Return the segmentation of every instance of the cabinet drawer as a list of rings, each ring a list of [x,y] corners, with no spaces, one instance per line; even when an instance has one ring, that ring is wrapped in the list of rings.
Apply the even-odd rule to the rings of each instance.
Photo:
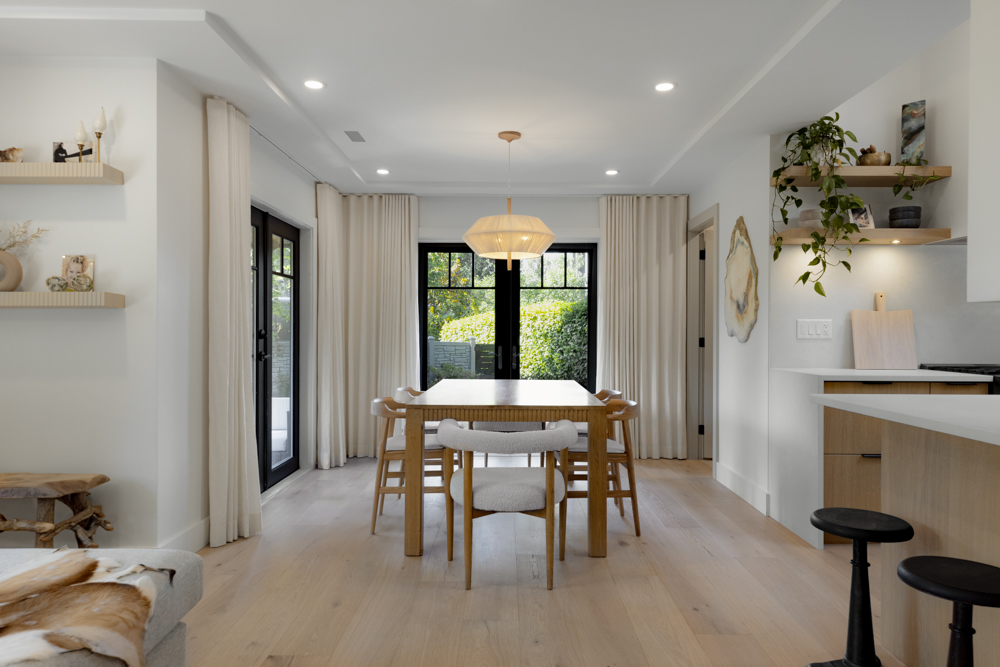
[[[871,417],[827,407],[824,411],[824,432],[823,437],[825,454],[881,454],[881,420]],[[900,382],[878,383],[850,382],[824,382],[824,392],[830,394],[928,394],[931,390],[928,382]]]
[[[986,383],[930,383],[930,394],[980,395],[989,393],[989,385]]]
[[[881,458],[866,458],[859,455],[824,455],[824,507],[846,507],[881,511]],[[825,543],[845,543],[851,540],[826,534],[824,538]]]

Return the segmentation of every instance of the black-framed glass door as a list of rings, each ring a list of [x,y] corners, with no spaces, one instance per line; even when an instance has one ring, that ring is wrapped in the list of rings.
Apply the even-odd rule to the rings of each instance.
[[[495,261],[475,256],[465,244],[453,244],[421,244],[419,257],[422,343],[421,348],[422,384],[425,389],[446,378],[474,378],[573,379],[594,392],[596,359],[596,244],[554,244],[542,258],[515,262],[508,272],[505,260]]]
[[[255,355],[254,389],[259,468],[261,491],[271,487],[298,469],[299,451],[298,423],[299,407],[299,293],[298,287],[300,246],[298,229],[264,211],[253,208],[251,217],[253,228],[252,264]]]

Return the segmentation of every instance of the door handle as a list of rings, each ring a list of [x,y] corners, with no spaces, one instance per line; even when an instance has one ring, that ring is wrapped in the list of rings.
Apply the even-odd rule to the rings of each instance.
[[[862,454],[861,457],[864,458],[874,458],[879,459],[883,458],[881,454]]]
[[[498,370],[502,370],[503,366],[502,359],[502,346],[497,346],[497,366]]]
[[[263,361],[270,358],[272,356],[269,354],[264,353],[266,352],[260,351],[257,354],[257,360],[259,361]]]

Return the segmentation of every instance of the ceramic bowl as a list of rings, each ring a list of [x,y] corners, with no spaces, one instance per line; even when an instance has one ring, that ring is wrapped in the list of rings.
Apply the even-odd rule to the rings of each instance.
[[[858,158],[858,165],[863,166],[888,166],[891,162],[891,153],[887,152],[879,152],[860,155]]]

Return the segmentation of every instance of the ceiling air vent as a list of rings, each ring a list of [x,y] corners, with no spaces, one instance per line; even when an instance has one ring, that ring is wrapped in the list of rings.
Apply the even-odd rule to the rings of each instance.
[[[345,134],[349,137],[352,142],[360,142],[364,144],[365,140],[359,131],[345,131]]]

